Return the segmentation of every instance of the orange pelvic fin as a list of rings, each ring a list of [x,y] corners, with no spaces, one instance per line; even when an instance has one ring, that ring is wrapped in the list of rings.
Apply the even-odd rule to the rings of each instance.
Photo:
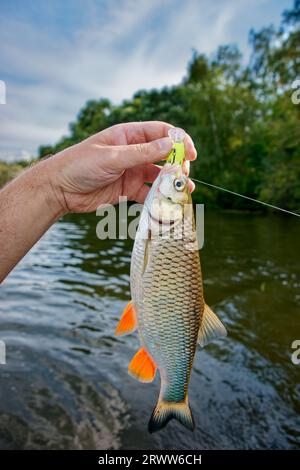
[[[128,373],[132,376],[138,380],[142,382],[152,382],[154,379],[156,371],[156,366],[153,360],[145,349],[141,348],[135,355],[130,363],[128,367]]]
[[[132,301],[130,301],[125,308],[115,331],[115,335],[118,336],[129,334],[133,332],[136,329],[137,325],[136,313]]]

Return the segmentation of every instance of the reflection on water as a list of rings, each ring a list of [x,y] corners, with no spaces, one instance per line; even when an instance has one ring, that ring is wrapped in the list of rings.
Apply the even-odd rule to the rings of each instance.
[[[158,394],[159,381],[149,384],[140,384],[127,375],[127,364],[138,348],[137,335],[117,339],[113,337],[115,326],[129,297],[129,268],[132,241],[99,241],[94,233],[98,219],[95,215],[67,217],[52,228],[0,288],[0,339],[7,343],[7,365],[0,365],[0,448],[137,449],[300,448],[300,367],[291,363],[291,343],[300,337],[300,284],[299,249],[300,227],[297,219],[273,216],[208,213],[206,217],[204,248],[201,252],[207,301],[228,327],[229,337],[198,351],[190,385],[190,400],[197,426],[195,433],[190,433],[174,421],[162,432],[152,435],[147,433],[147,422]]]

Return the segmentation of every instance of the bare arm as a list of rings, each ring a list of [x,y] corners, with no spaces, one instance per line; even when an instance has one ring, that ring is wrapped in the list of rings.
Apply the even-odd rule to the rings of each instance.
[[[128,199],[143,202],[149,190],[145,182],[153,182],[160,170],[154,163],[164,158],[170,152],[172,144],[167,135],[170,125],[162,122],[146,122],[144,123],[132,123],[114,126],[87,139],[81,143],[67,149],[27,170],[0,191],[0,212],[1,216],[0,233],[0,283],[55,221],[67,212],[92,212],[101,204],[118,202],[119,196],[126,195]],[[191,139],[187,136],[185,141],[188,160],[196,159],[196,152]]]
[[[26,171],[3,189],[0,193],[0,212],[1,216],[0,233],[0,283],[18,262],[55,221],[65,212],[60,204],[47,176],[47,167],[46,162],[42,162],[36,166]]]

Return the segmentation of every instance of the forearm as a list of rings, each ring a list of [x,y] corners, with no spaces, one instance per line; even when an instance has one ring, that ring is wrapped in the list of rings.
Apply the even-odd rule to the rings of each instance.
[[[56,192],[53,188],[48,174],[51,170],[51,166],[46,160],[27,170],[0,191],[0,215],[1,219],[0,228],[0,282],[2,282],[8,274],[54,222],[63,214],[63,210]]]

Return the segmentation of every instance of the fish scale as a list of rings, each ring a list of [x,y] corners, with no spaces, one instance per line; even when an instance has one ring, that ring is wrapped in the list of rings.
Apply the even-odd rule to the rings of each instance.
[[[192,365],[195,352],[200,321],[204,306],[200,265],[198,251],[190,251],[185,247],[190,240],[185,238],[177,240],[175,231],[168,240],[157,238],[152,244],[149,263],[143,275],[142,301],[135,299],[136,285],[140,283],[140,277],[141,269],[135,269],[143,263],[144,250],[139,243],[133,253],[137,263],[133,263],[131,275],[132,281],[133,300],[137,303],[137,310],[139,329],[141,340],[146,346],[148,351],[153,358],[161,374],[162,398],[167,401],[179,401],[185,399]]]

